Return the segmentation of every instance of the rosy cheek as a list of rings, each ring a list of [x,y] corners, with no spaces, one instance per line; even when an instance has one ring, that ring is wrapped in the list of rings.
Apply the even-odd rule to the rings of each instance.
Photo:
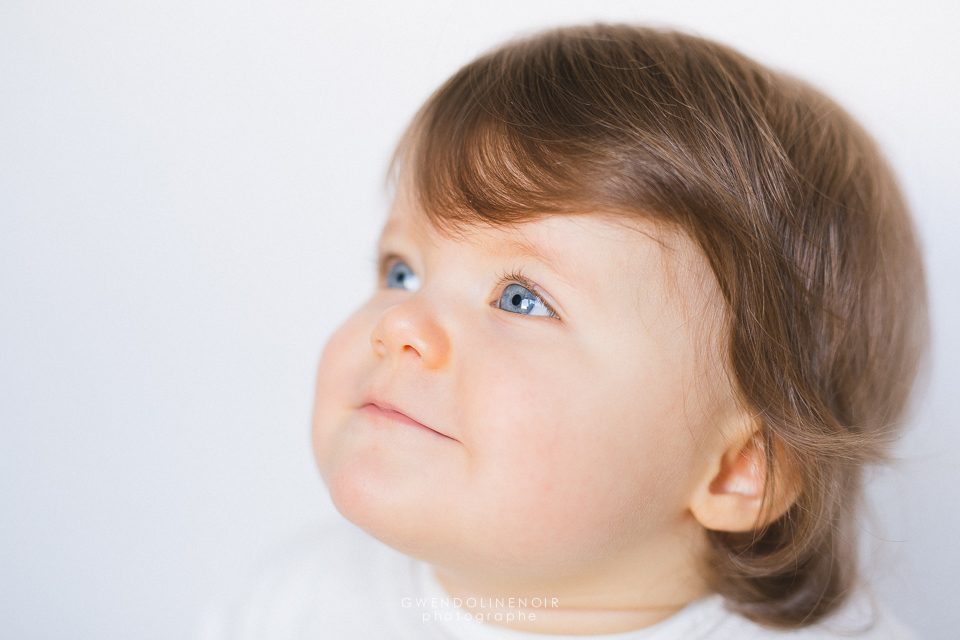
[[[502,368],[500,375],[487,375],[487,381],[500,380],[496,388],[487,387],[471,413],[479,418],[475,423],[482,426],[482,434],[471,445],[476,469],[482,474],[475,482],[484,489],[477,491],[477,496],[489,496],[504,520],[524,529],[525,536],[552,538],[560,531],[571,531],[570,524],[580,520],[596,507],[596,470],[584,467],[584,456],[593,446],[586,437],[589,432],[557,391],[556,382],[544,371],[532,372],[516,377],[505,376]]]
[[[347,413],[354,408],[367,359],[370,357],[369,333],[359,312],[333,334],[324,348],[318,368],[312,430],[315,456],[322,475],[326,478],[331,462],[330,458],[338,430],[338,425],[342,425]]]
[[[659,471],[665,463],[654,433],[646,432],[636,412],[626,410],[638,401],[634,383],[620,394],[614,381],[589,377],[595,384],[584,384],[584,371],[593,371],[588,360],[575,353],[569,361],[542,355],[550,350],[531,353],[513,351],[493,354],[497,366],[474,370],[476,377],[470,389],[473,402],[467,414],[480,417],[481,435],[474,443],[475,468],[486,472],[476,485],[493,489],[483,495],[490,495],[506,530],[513,528],[506,536],[544,547],[576,545],[629,526],[626,521],[641,511],[658,484]],[[664,415],[650,421],[658,425]],[[575,371],[577,375],[564,375],[564,371]]]

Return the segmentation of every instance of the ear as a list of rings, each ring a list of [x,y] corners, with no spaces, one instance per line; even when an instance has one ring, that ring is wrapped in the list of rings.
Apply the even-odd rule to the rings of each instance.
[[[785,468],[777,469],[777,481],[770,487],[771,493],[764,503],[764,495],[767,490],[767,457],[763,442],[757,429],[751,429],[745,435],[731,442],[715,459],[709,471],[695,491],[690,506],[690,510],[698,522],[707,529],[732,532],[746,532],[768,524],[780,517],[793,505],[798,494],[798,490],[794,475]]]

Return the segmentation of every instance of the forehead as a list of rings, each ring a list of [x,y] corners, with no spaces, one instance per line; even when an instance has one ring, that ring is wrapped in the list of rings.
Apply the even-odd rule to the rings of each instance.
[[[381,234],[381,245],[412,242],[425,245],[459,245],[489,256],[509,256],[531,260],[558,269],[580,255],[596,248],[607,249],[602,253],[609,257],[614,247],[619,247],[623,254],[643,254],[650,243],[666,245],[661,229],[651,221],[640,218],[631,219],[621,215],[594,212],[535,215],[524,221],[504,224],[476,223],[445,219],[438,221],[426,214],[414,199],[401,192],[397,196]]]

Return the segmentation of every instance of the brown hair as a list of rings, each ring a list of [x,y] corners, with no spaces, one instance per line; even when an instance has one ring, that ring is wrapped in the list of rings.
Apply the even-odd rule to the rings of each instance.
[[[777,478],[794,477],[800,486],[797,500],[781,518],[748,534],[708,532],[714,553],[710,563],[713,584],[732,608],[765,625],[796,627],[817,621],[841,604],[856,578],[855,517],[865,464],[881,461],[900,423],[927,336],[925,288],[920,254],[909,214],[894,177],[869,136],[833,102],[801,81],[768,69],[724,46],[685,34],[620,25],[558,29],[508,44],[472,62],[447,81],[420,110],[398,150],[397,162],[410,168],[419,202],[438,226],[516,223],[540,215],[602,210],[649,217],[681,228],[699,244],[713,269],[728,307],[730,367],[742,401],[758,415],[767,464],[768,494]]]

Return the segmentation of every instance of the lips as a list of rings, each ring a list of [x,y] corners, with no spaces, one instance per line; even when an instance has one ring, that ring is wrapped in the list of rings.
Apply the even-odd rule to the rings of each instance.
[[[391,404],[379,399],[368,399],[359,406],[360,411],[376,419],[391,421],[398,424],[419,429],[423,429],[437,435],[447,438],[452,438],[415,420],[401,411]]]

